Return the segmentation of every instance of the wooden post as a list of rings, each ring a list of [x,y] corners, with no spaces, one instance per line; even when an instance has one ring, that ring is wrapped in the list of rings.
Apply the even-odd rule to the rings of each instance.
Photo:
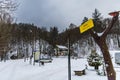
[[[90,33],[94,39],[96,43],[97,43],[101,50],[102,51],[105,64],[107,74],[108,80],[116,80],[116,72],[115,71],[112,63],[110,54],[106,43],[106,37],[109,32],[112,28],[115,22],[118,20],[119,12],[112,12],[114,13],[110,13],[110,15],[113,15],[112,21],[111,22],[101,36],[98,36],[96,32],[95,34],[91,29],[90,32]]]
[[[108,48],[106,43],[104,42],[106,41],[101,41],[100,43],[102,44],[99,45],[101,50],[102,51],[105,63],[105,67],[107,72],[108,80],[116,80],[116,73],[115,73],[113,65],[111,60],[111,56],[110,56]]]

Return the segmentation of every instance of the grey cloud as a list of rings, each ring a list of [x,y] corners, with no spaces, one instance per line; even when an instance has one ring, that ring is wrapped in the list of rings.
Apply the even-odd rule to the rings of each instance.
[[[51,27],[52,26],[58,26],[60,30],[61,28],[65,29],[65,27],[68,27],[70,23],[73,23],[77,25],[80,25],[82,20],[84,16],[91,18],[92,12],[94,12],[94,9],[97,8],[102,14],[103,15],[107,16],[107,13],[111,11],[118,10],[120,9],[119,6],[120,1],[116,1],[104,0],[105,1],[101,0],[20,0],[21,4],[16,12],[16,17],[18,18],[18,22],[26,22],[33,23],[39,26]]]

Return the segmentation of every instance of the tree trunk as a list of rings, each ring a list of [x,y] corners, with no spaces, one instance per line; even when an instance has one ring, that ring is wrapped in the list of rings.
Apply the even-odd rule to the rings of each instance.
[[[114,25],[117,20],[118,20],[119,12],[120,11],[109,13],[110,15],[113,14],[115,15],[112,15],[113,17],[111,22],[105,30],[102,35],[103,36],[98,36],[98,34],[96,33],[93,32],[95,31],[90,30],[90,33],[94,39],[96,43],[97,43],[101,50],[102,51],[105,63],[105,65],[107,73],[108,80],[116,80],[116,72],[114,70],[113,65],[111,60],[111,56],[110,56],[108,48],[106,43],[106,39],[105,41],[107,35]]]
[[[120,49],[120,43],[119,36],[117,35],[118,46]]]
[[[105,65],[107,73],[108,80],[116,80],[116,72],[114,70],[113,63],[112,65],[111,57],[109,53],[109,51],[107,45],[105,41],[105,39],[104,39],[97,41],[97,42],[103,54],[104,59],[105,63]]]
[[[95,65],[94,69],[97,70],[99,69],[99,66]]]

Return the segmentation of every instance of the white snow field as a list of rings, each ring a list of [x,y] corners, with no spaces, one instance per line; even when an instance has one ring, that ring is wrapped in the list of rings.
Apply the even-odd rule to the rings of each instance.
[[[40,67],[38,63],[35,64],[35,66],[29,64],[29,60],[25,62],[24,61],[23,59],[15,60],[8,60],[5,62],[0,62],[0,80],[68,80],[68,62],[67,57],[62,57],[64,58],[53,58],[53,59],[52,63],[45,63],[45,65],[44,66],[40,65]],[[87,64],[87,60],[84,58],[80,58],[82,59],[76,59],[78,60],[72,59],[71,60],[71,80],[107,80],[107,77],[105,76],[101,76],[97,74],[93,67],[88,66],[88,69],[86,71],[86,75],[78,76],[75,75],[74,71],[77,70],[81,70],[85,69],[85,65]],[[113,57],[113,62],[117,77],[117,79],[115,80],[120,80],[120,66],[115,64],[114,62],[114,58]],[[101,65],[100,70],[102,67]]]

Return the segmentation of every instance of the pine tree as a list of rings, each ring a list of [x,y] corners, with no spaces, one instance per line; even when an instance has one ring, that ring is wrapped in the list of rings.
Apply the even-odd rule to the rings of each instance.
[[[92,14],[94,25],[94,31],[99,33],[103,31],[102,20],[101,14],[96,8],[93,14]]]
[[[91,54],[88,56],[87,61],[88,59],[88,64],[91,66],[95,66],[93,67],[97,70],[100,68],[98,67],[102,65],[102,58],[98,53],[97,55],[96,50],[91,50]]]
[[[58,32],[58,28],[56,27],[51,27],[50,30],[50,34],[49,38],[50,36],[49,40],[50,38],[50,44],[53,45],[54,48],[57,43]]]

